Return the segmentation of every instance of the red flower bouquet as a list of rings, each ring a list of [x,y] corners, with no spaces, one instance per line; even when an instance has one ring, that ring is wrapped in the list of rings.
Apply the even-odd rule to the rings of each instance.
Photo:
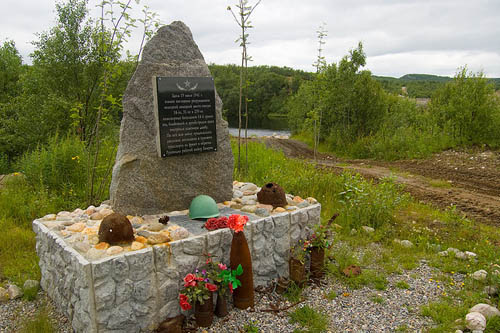
[[[229,217],[228,222],[228,227],[233,230],[237,233],[243,231],[245,225],[249,220],[248,216],[235,214]]]
[[[206,221],[205,226],[206,229],[211,231],[223,228],[227,228],[228,224],[228,218],[224,216],[220,216],[222,217],[214,218],[210,218]]]
[[[218,287],[210,277],[206,270],[201,270],[196,269],[195,273],[191,273],[187,274],[184,278],[184,288],[181,292],[179,296],[179,303],[182,309],[186,311],[192,308],[192,304],[196,302],[202,304],[211,297],[211,292],[217,291]]]

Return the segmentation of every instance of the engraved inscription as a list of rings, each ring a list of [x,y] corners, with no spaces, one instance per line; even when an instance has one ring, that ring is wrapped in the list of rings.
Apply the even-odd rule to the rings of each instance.
[[[209,77],[157,77],[156,80],[159,139],[159,152],[161,157],[216,151],[217,147],[215,115],[215,92],[213,79]]]

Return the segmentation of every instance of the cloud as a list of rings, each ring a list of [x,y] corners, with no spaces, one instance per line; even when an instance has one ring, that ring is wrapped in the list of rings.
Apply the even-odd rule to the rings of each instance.
[[[500,55],[500,26],[497,22],[500,15],[500,1],[476,0],[376,0],[341,1],[337,0],[286,0],[263,0],[250,17],[254,27],[249,30],[249,52],[253,59],[252,65],[269,65],[286,66],[312,71],[317,54],[316,31],[321,23],[325,21],[328,34],[323,54],[328,62],[338,61],[362,40],[367,55],[368,67],[374,74],[398,76],[408,73],[424,73],[444,75],[453,75],[458,67],[467,64],[474,70],[484,69],[486,75],[500,77],[499,61]],[[158,13],[163,23],[182,20],[191,28],[194,37],[207,61],[220,64],[239,63],[241,51],[235,41],[241,32],[233,18],[226,8],[230,5],[235,9],[236,0],[196,0],[184,1],[150,0],[146,2],[153,11]],[[26,62],[33,47],[29,42],[36,39],[34,33],[49,29],[55,22],[54,0],[1,0],[0,5],[0,40],[13,39]],[[141,37],[136,33],[131,39],[128,48],[135,53]],[[88,5],[93,8],[98,1],[90,0]],[[92,9],[92,15],[97,16],[99,11]],[[140,10],[133,13],[138,16]]]

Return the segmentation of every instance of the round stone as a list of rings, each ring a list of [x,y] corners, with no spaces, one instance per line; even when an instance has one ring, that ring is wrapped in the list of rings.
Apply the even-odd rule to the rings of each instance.
[[[124,249],[120,246],[111,246],[106,250],[106,254],[109,255],[115,255],[121,253],[123,250]]]
[[[139,250],[145,248],[145,245],[144,244],[140,242],[139,242],[136,241],[132,242],[131,246],[131,250],[134,251]]]

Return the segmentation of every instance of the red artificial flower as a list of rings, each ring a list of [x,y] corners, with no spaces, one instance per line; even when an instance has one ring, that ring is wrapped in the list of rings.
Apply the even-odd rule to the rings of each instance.
[[[228,284],[230,292],[233,293],[233,287],[231,282],[228,283]]]
[[[187,287],[196,286],[196,278],[194,274],[190,273],[189,274],[188,273],[184,279],[184,283],[185,281],[184,287]]]
[[[227,226],[228,218],[224,216],[217,218],[210,218],[206,221],[205,226],[206,229],[209,230],[215,230],[228,227]]]
[[[195,277],[195,280],[199,281],[203,281],[205,279],[202,277]]]
[[[182,309],[182,310],[186,311],[191,309],[191,305],[189,303],[187,295],[181,294],[180,295],[179,303]]]
[[[232,229],[236,232],[241,232],[248,221],[248,216],[234,214],[229,217],[228,222],[228,227]]]
[[[221,270],[226,270],[227,268],[227,266],[225,264],[219,263],[218,266]]]
[[[213,284],[207,282],[205,286],[206,286],[206,287],[209,291],[213,292],[217,290],[217,286]]]

